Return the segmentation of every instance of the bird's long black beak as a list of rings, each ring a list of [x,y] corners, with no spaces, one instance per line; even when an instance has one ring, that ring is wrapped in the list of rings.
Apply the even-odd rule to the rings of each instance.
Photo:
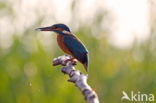
[[[43,27],[35,29],[35,30],[40,31],[53,31],[55,29],[51,26],[47,27]]]

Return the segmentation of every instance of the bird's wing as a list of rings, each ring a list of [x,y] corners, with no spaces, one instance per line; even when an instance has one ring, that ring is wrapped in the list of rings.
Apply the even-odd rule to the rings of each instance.
[[[85,58],[88,59],[88,55],[87,54],[88,52],[85,46],[74,36],[69,35],[65,35],[63,39],[64,43],[68,50],[72,53],[75,58],[82,62],[83,62],[83,59],[85,63],[86,60],[84,60]]]

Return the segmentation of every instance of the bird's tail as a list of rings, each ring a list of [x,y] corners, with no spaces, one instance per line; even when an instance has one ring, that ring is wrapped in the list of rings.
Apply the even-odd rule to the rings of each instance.
[[[83,65],[86,71],[88,72],[88,61],[89,57],[88,59],[88,53],[86,53],[84,57],[84,60]]]
[[[88,62],[84,63],[83,64],[83,65],[86,71],[88,72]]]

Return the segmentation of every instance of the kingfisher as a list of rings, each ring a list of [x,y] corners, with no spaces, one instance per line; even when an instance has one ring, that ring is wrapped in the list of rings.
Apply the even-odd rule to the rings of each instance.
[[[69,60],[74,60],[74,59],[78,60],[81,64],[82,63],[86,71],[88,71],[88,51],[84,44],[82,43],[80,39],[79,39],[72,33],[67,25],[63,24],[59,23],[61,24],[55,24],[51,26],[38,28],[35,30],[44,31],[51,31],[56,33],[57,35],[57,42],[60,48],[67,54],[73,57]]]

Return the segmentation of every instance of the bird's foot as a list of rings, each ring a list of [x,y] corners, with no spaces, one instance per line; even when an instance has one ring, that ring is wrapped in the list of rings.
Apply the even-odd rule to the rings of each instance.
[[[77,59],[73,58],[72,58],[65,60],[65,64],[67,64],[67,62],[71,61],[73,65],[76,65]]]

